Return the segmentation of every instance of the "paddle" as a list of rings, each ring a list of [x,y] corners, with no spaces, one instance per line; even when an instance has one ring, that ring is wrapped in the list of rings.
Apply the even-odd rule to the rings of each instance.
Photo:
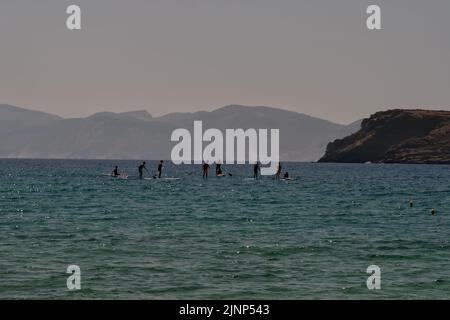
[[[233,176],[233,175],[226,170],[224,170],[226,169],[222,167],[222,170],[230,176],[230,177]]]

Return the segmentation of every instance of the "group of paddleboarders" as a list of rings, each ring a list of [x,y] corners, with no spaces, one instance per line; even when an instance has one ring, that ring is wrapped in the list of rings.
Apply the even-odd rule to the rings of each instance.
[[[260,178],[261,172],[261,164],[259,161],[254,164],[253,169],[253,178],[256,180]],[[139,178],[143,180],[144,174],[144,169],[148,174],[149,172],[146,166],[146,162],[144,160],[138,167]],[[223,172],[222,164],[219,162],[215,162],[215,173],[217,177],[222,177],[226,175]],[[210,166],[207,162],[203,162],[202,167],[202,179],[208,179],[209,170]],[[160,179],[162,175],[164,161],[160,160],[158,164],[157,170],[157,174],[153,176],[154,179],[158,178]],[[277,170],[275,176],[277,180],[281,179],[282,166],[280,161],[277,166]],[[118,177],[122,175],[119,171],[118,166],[115,166],[111,173],[111,176]],[[286,172],[282,178],[286,180],[291,179],[288,172]],[[229,173],[230,177],[232,175]]]
[[[254,179],[258,179],[260,177],[261,173],[261,166],[260,162],[256,162],[254,165]],[[278,163],[275,176],[275,177],[277,180],[281,179],[282,166],[280,161]],[[283,177],[283,179],[290,179],[289,174],[290,173],[286,172]]]
[[[207,162],[203,162],[202,167],[202,178],[204,179],[208,179],[209,170],[210,166]],[[217,177],[221,177],[225,176],[223,173],[222,166],[223,165],[219,162],[215,162],[215,173]]]
[[[138,170],[139,178],[142,179],[144,178],[144,169],[148,174],[149,172],[146,166],[146,162],[144,161],[138,166]],[[161,160],[158,165],[157,170],[157,174],[152,177],[154,178],[161,178],[162,174],[164,160]],[[111,176],[116,177],[118,177],[122,175],[123,174],[119,172],[119,169],[116,165],[111,173]]]

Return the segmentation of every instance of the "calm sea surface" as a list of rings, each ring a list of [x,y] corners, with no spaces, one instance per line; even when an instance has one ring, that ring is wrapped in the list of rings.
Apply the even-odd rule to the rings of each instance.
[[[284,168],[297,180],[288,182],[266,178],[256,181],[247,178],[253,173],[250,166],[225,166],[232,176],[202,180],[199,166],[176,166],[166,163],[165,176],[181,178],[177,180],[137,180],[137,162],[121,161],[0,160],[0,298],[129,299],[315,299],[338,298],[347,299],[450,298],[450,166],[313,164],[285,163]],[[69,291],[66,286],[66,267],[74,264],[81,268],[81,291]],[[381,290],[369,291],[366,286],[368,265],[378,265],[381,269]],[[110,178],[102,175],[111,171],[115,163],[131,176],[128,180]],[[157,162],[151,162],[147,164],[153,175]],[[429,214],[432,208],[436,208],[436,216]],[[409,208],[409,199],[413,199],[414,206]]]

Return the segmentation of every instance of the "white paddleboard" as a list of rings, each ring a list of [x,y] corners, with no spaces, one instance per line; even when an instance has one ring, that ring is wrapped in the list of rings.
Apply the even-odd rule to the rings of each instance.
[[[128,175],[124,174],[122,174],[118,176],[114,176],[110,174],[102,174],[102,176],[118,179],[128,180],[126,179],[128,179]]]

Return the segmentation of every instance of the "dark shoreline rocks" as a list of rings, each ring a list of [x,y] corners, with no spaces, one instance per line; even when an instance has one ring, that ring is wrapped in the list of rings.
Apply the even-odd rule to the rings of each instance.
[[[357,163],[364,163],[368,162],[377,163],[435,164],[450,164],[450,111],[412,110],[395,109],[387,111],[378,112],[362,122],[360,130],[351,135],[328,144],[326,153],[318,162]]]

